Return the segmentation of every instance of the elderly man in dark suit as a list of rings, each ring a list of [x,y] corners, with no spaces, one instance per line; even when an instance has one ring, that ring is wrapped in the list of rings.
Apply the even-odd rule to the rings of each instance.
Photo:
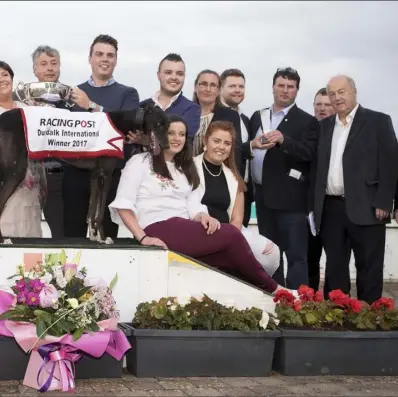
[[[319,126],[316,118],[300,109],[295,102],[300,84],[300,77],[296,70],[289,68],[283,68],[276,71],[273,78],[273,90],[274,102],[272,106],[255,112],[250,121],[250,142],[246,145],[247,155],[252,157],[251,164],[251,171],[254,184],[257,218],[260,233],[277,244],[282,252],[286,253],[288,264],[286,283],[287,288],[296,289],[302,284],[308,284],[308,267],[307,263],[308,229],[307,221],[310,165],[315,155],[317,143]],[[273,276],[280,285],[285,285],[283,262],[281,254],[281,264]]]
[[[335,76],[328,82],[327,89],[330,100],[337,114],[320,121],[320,128],[315,186],[314,204],[316,228],[320,233],[327,260],[324,294],[327,298],[329,290],[340,289],[344,292],[349,293],[349,281],[346,276],[349,264],[349,257],[347,253],[352,248],[354,254],[357,273],[357,294],[359,299],[371,303],[381,297],[383,286],[383,271],[386,231],[386,225],[390,220],[398,174],[398,146],[390,116],[382,113],[364,108],[357,103],[357,92],[354,80],[346,76]]]

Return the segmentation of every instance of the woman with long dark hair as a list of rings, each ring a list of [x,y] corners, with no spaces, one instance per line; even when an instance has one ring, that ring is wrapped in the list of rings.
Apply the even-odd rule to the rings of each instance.
[[[123,170],[115,200],[109,206],[113,222],[126,226],[138,241],[143,245],[164,247],[187,255],[228,273],[235,275],[271,294],[281,288],[264,270],[253,254],[247,242],[240,231],[230,223],[221,225],[219,221],[209,215],[206,206],[201,203],[204,191],[201,189],[199,176],[191,154],[187,138],[187,126],[180,116],[171,116],[168,132],[170,148],[162,150],[156,157],[149,152],[135,155],[129,160]]]

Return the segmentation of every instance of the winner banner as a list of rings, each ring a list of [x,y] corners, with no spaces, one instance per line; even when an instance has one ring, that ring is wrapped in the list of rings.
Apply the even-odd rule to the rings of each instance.
[[[123,145],[124,135],[116,129],[108,115],[106,113],[98,112],[93,113],[87,112],[71,112],[67,110],[47,107],[27,107],[21,109],[29,158],[34,159],[42,159],[47,157],[60,158],[92,158],[102,156],[116,157],[123,159]]]

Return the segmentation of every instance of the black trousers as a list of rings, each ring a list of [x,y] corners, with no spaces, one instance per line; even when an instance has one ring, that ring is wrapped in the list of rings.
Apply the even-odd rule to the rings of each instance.
[[[321,226],[321,236],[326,255],[326,267],[324,295],[326,299],[330,290],[339,289],[348,294],[350,290],[349,265],[351,248],[354,254],[357,277],[356,282],[358,299],[363,300],[371,304],[382,296],[383,284],[383,272],[385,249],[386,225],[375,225],[363,226],[352,223],[347,215],[345,201],[343,197],[326,196],[325,200]]]
[[[273,276],[274,280],[280,285],[292,289],[296,289],[302,284],[308,285],[308,269],[307,258],[308,236],[308,222],[306,213],[288,211],[271,209],[265,206],[261,186],[255,185],[255,197],[256,209],[259,232],[279,246],[281,254],[280,265]],[[283,253],[285,253],[288,260],[286,282],[284,275],[284,268]]]
[[[50,229],[51,233],[51,237],[54,239],[60,239],[64,237],[64,215],[62,191],[62,183],[64,174],[61,168],[59,171],[55,172],[50,171],[46,171],[47,185],[47,193],[46,202],[43,210],[46,221]]]
[[[320,277],[320,261],[322,254],[322,241],[320,235],[313,236],[311,232],[308,227],[308,249],[307,258],[308,268],[309,286],[316,291],[319,289]]]
[[[251,212],[252,198],[252,194],[248,191],[247,190],[244,194],[244,211],[243,226],[247,227],[249,223],[250,219]]]
[[[69,166],[65,167],[62,191],[64,203],[64,229],[65,237],[86,237],[88,231],[87,218],[90,196],[90,171]],[[118,225],[111,221],[108,205],[113,201],[116,195],[121,173],[121,169],[115,169],[113,173],[111,184],[107,199],[103,224],[105,236],[113,239],[117,239],[118,229]]]

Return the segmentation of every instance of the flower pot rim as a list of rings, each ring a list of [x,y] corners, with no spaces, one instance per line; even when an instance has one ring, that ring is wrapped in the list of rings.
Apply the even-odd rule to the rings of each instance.
[[[124,328],[127,336],[152,337],[150,336],[169,337],[189,337],[206,338],[210,337],[215,338],[235,337],[242,338],[262,338],[266,337],[273,338],[277,338],[281,336],[281,332],[278,330],[250,331],[246,332],[242,331],[233,331],[225,330],[227,331],[189,330],[177,330],[155,329],[134,328],[131,323],[123,323],[122,328]]]
[[[371,331],[373,330],[358,330],[354,331],[344,330],[319,330],[297,329],[287,329],[282,327],[284,326],[279,326],[278,328],[281,332],[281,338],[312,338],[325,339],[323,338],[336,339],[340,338],[349,339],[398,339],[398,330],[385,331],[381,330]]]

